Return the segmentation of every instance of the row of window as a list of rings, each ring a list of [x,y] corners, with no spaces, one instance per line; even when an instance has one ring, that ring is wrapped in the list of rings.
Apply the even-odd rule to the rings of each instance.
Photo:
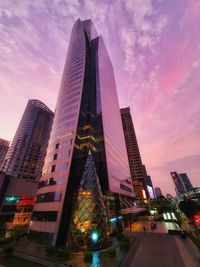
[[[60,105],[61,111],[64,107],[72,105],[77,104],[78,100],[79,100],[79,96],[77,96],[73,98],[69,98],[68,101],[62,99],[62,101]]]
[[[50,222],[58,220],[57,219],[57,211],[34,211],[32,216],[32,220],[35,221],[50,221]]]
[[[66,140],[66,139],[63,140],[58,143],[55,144],[55,141],[59,139],[56,137],[56,139],[52,140],[51,144],[48,149],[48,152],[54,151],[54,150],[59,148],[63,148],[67,146],[72,144],[72,140],[71,138]]]
[[[75,53],[75,51],[73,51],[71,55],[71,61],[73,62],[78,59],[82,59],[83,57],[83,51],[79,51],[82,53]]]
[[[65,158],[70,157],[71,153],[71,150],[66,150],[68,151],[64,150],[66,151],[60,151],[60,152],[50,156],[51,157],[46,158],[46,162],[49,162],[54,161],[58,159],[58,160],[61,159],[67,159]]]
[[[80,95],[80,90],[77,89],[78,90],[68,93],[65,97],[64,95],[64,99],[68,100],[69,99],[73,98]],[[78,88],[80,89],[80,87]]]
[[[65,80],[62,86],[66,87],[65,88],[65,91],[63,91],[63,96],[65,96],[69,94],[71,94],[78,89],[77,88],[78,85],[80,89],[80,85],[82,82],[83,75],[79,72],[81,71],[83,67],[82,66],[80,67],[74,67],[69,75]]]
[[[62,126],[60,125],[62,125],[67,121],[74,120],[72,119],[76,118],[77,114],[77,110],[76,112],[71,113],[67,115],[66,114],[58,119],[58,120],[55,121],[56,125]]]
[[[60,171],[67,168],[68,166],[68,162],[62,162],[55,165],[52,165],[51,167],[51,171],[50,172]],[[49,172],[50,171],[46,172],[49,173]]]
[[[60,192],[47,192],[49,193],[38,194],[36,197],[36,203],[43,203],[47,202],[60,201],[62,196],[62,193]]]
[[[83,67],[82,61],[81,63],[80,60],[77,62],[73,62],[70,69],[68,73],[69,76],[75,75],[77,74],[75,73],[80,74],[80,71]],[[80,64],[77,64],[78,63]]]
[[[52,140],[52,144],[50,146],[48,150],[48,153],[45,160],[47,162],[49,162],[53,160],[64,158],[64,157],[68,155],[67,154],[65,155],[58,151],[57,154],[58,154],[56,157],[56,154],[52,155],[52,152],[57,149],[62,148],[62,149],[70,145],[72,145],[72,139],[65,139],[61,141],[59,142],[61,143],[56,143],[56,146],[55,144],[55,140]],[[69,157],[70,156],[70,152],[65,151],[67,152]],[[56,139],[58,139],[57,137]]]
[[[70,121],[66,123],[60,127],[60,125],[58,128],[58,126],[53,129],[52,134],[52,138],[53,138],[57,137],[58,139],[58,135],[64,134],[64,132],[72,130],[74,128],[76,121],[77,120],[74,120]],[[65,129],[68,128],[70,129]]]
[[[81,43],[77,43],[77,45],[78,46],[74,47],[73,52],[73,54],[76,53],[81,50],[84,49],[85,45],[85,43],[83,42]]]
[[[70,99],[78,95],[79,92],[80,94],[80,85],[77,86],[76,84],[72,89],[71,87],[69,91],[68,89],[65,94],[62,95],[62,99]],[[70,110],[71,112],[71,109]]]
[[[1,210],[1,212],[15,212],[16,210],[16,206],[3,206]]]
[[[67,128],[70,128],[75,126],[75,120],[71,120],[73,121],[70,121],[56,128],[54,132],[53,133],[54,136],[58,134],[58,132],[59,132]]]
[[[71,74],[69,78],[63,83],[65,84],[69,84],[73,83],[73,82],[78,80],[82,78],[82,75],[80,75],[80,72],[76,72],[78,73]],[[70,90],[70,93],[74,91]]]
[[[73,112],[71,111],[76,111],[76,113],[79,105],[77,104],[69,106],[68,106],[63,109],[62,112],[63,114],[67,114],[69,111]]]
[[[56,180],[54,178],[50,178],[45,180],[40,181],[38,185],[38,188],[40,188],[48,186],[54,185],[58,184],[56,185],[63,184],[64,182],[64,177],[57,177]]]

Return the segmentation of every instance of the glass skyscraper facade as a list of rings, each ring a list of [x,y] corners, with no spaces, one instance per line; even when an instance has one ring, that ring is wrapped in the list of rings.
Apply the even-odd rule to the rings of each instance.
[[[53,117],[53,113],[45,104],[38,100],[33,99],[29,100],[16,132],[13,140],[10,146],[3,164],[2,169],[5,173],[13,177],[21,178],[31,180],[36,180],[40,178],[46,152],[48,140],[52,123]]]
[[[189,191],[193,189],[193,187],[186,173],[182,173],[172,172],[170,173],[172,178],[175,185],[175,190],[178,196],[180,196],[182,194],[187,193],[185,192]]]
[[[10,142],[4,139],[1,139],[0,137],[0,169],[1,171],[1,167],[3,163],[6,156],[7,152],[8,151]]]
[[[189,178],[186,173],[179,173],[179,174],[184,185],[184,187],[186,191],[186,192],[192,190],[193,188],[193,187],[190,180],[189,179]]]
[[[139,148],[135,131],[133,123],[131,114],[129,106],[125,108],[120,109],[123,128],[128,156],[129,164],[130,168],[131,176],[133,180],[137,180],[142,186],[145,191],[145,192],[148,197],[148,192],[146,182],[145,180],[147,175],[145,166],[142,163],[142,161]],[[134,183],[137,187],[138,189],[137,183]]]
[[[32,221],[30,228],[30,236],[45,243],[49,243],[55,245],[65,244],[69,233],[70,223],[73,213],[76,201],[79,194],[81,179],[83,175],[89,151],[90,150],[101,189],[104,196],[123,196],[132,197],[133,193],[132,185],[121,119],[115,82],[113,68],[103,40],[97,33],[91,20],[81,21],[79,18],[74,25],[72,32],[56,107],[55,116],[42,175],[37,192]]]

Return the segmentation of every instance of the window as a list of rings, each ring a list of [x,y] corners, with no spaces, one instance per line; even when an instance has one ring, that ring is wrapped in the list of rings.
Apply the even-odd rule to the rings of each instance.
[[[53,165],[51,168],[51,172],[55,172],[56,166],[57,165]]]
[[[64,182],[64,177],[58,177],[56,181],[57,184],[63,184]]]
[[[57,165],[57,171],[60,171],[68,168],[68,162],[62,162],[58,164]]]
[[[55,185],[56,183],[56,181],[52,178],[48,178],[50,179],[43,180],[39,182],[38,187],[39,188],[41,188],[47,186]]]
[[[59,154],[54,154],[53,159],[54,160],[56,160],[57,159],[57,155]]]
[[[56,184],[56,180],[55,182],[53,178],[48,179],[49,181],[49,185],[55,185]]]
[[[36,196],[36,203],[42,203],[47,202],[60,201],[62,196],[62,193],[60,192],[47,192],[49,193],[39,194]]]
[[[3,206],[1,211],[4,212],[15,212],[16,210],[16,206]]]
[[[55,146],[55,149],[58,149],[59,148],[59,144],[58,142]]]
[[[49,193],[39,194],[36,196],[36,203],[50,202],[54,201],[54,198],[55,192],[47,192]]]
[[[56,221],[57,219],[57,211],[34,211],[33,213],[32,220],[35,221]]]
[[[62,194],[59,192],[55,192],[54,199],[56,201],[60,201],[61,200]]]
[[[31,229],[29,235],[31,240],[34,240],[39,243],[44,244],[48,244],[52,243],[53,237],[53,233],[44,232],[40,232],[32,230]]]

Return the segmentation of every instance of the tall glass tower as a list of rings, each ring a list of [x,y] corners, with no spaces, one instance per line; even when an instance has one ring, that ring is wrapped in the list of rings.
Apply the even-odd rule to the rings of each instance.
[[[91,20],[81,21],[79,18],[75,23],[72,31],[65,65],[56,107],[55,116],[42,175],[37,193],[33,216],[30,228],[30,236],[34,239],[40,240],[40,242],[61,245],[65,244],[67,239],[78,196],[83,193],[80,185],[83,178],[89,152],[91,151],[92,159],[103,196],[132,196],[133,192],[126,149],[115,82],[113,68],[102,37],[98,35]]]
[[[188,191],[189,191],[193,189],[193,187],[186,173],[182,173],[172,172],[170,174],[172,178],[175,185],[175,190],[177,194],[177,196],[181,196],[180,195],[185,193]]]
[[[0,138],[0,170],[6,156],[7,152],[8,151],[10,142],[6,140]]]
[[[31,180],[37,180],[40,178],[41,174],[47,147],[48,140],[52,124],[53,118],[53,113],[45,104],[38,100],[33,99],[29,100],[16,132],[13,140],[10,146],[3,164],[2,170],[7,174],[14,177],[26,179]]]

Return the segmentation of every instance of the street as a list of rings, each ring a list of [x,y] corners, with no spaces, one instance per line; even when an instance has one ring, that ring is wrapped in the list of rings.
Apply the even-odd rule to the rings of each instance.
[[[129,229],[126,230],[126,234],[130,237],[137,237],[137,246],[133,245],[130,250],[128,255],[123,264],[122,267],[182,267],[198,267],[200,264],[200,253],[189,238],[185,239],[181,239],[180,235],[171,235],[167,234],[167,229],[175,227],[172,223],[158,222],[156,230],[152,231],[150,225],[151,221],[139,221],[131,224],[131,230]],[[144,233],[143,227],[147,230]]]

